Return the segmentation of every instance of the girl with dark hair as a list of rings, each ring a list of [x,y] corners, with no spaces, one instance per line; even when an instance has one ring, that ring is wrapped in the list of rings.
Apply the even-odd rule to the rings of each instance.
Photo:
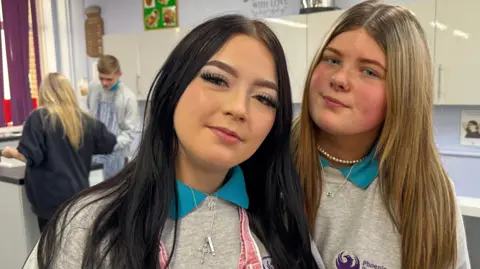
[[[146,124],[137,157],[112,179],[87,190],[64,205],[50,222],[24,267],[45,269],[94,268],[136,269],[153,268],[273,268],[282,269],[322,267],[321,260],[312,251],[300,186],[289,151],[289,138],[292,116],[290,84],[283,50],[276,36],[264,23],[236,15],[227,15],[210,20],[195,28],[176,46],[157,75],[149,92]]]
[[[472,120],[470,121],[469,121],[465,129],[466,133],[465,138],[480,138],[480,127],[477,121],[473,120]]]

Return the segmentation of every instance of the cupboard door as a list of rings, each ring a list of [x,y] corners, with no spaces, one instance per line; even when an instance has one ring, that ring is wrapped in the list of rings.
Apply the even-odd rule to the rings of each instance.
[[[317,52],[320,48],[327,34],[328,34],[337,18],[345,11],[343,10],[336,10],[334,11],[320,12],[308,14],[307,17],[307,23],[308,27],[307,34],[307,72]]]
[[[266,24],[275,32],[282,46],[285,53],[292,91],[292,99],[293,103],[299,103],[302,101],[302,97],[307,67],[307,26],[306,15],[297,15],[295,16],[288,16],[279,18],[265,19]]]
[[[109,54],[116,57],[119,61],[122,73],[122,75],[120,79],[132,92],[138,96],[139,90],[138,76],[138,72],[139,68],[137,58],[137,41],[136,34],[114,34],[110,35],[103,35],[103,54]]]
[[[439,104],[458,105],[476,105],[480,104],[480,92],[478,88],[477,76],[480,65],[480,16],[477,15],[480,8],[480,1],[476,0],[437,0],[437,14],[435,24],[435,60],[439,68],[439,82],[440,86],[438,90],[439,98]]]
[[[167,29],[152,31],[147,31],[139,34],[137,38],[138,40],[138,61],[140,68],[139,92],[138,96],[139,100],[146,100],[147,95],[154,78],[157,73],[163,65],[165,61],[179,41],[183,38],[186,32],[177,28],[175,29]]]
[[[440,86],[438,91],[440,104],[447,105],[480,105],[480,91],[478,85],[478,76],[480,69],[480,63],[472,64],[463,63],[461,64],[451,64],[439,65],[439,73],[440,77],[439,82]]]
[[[421,0],[417,1],[407,1],[400,5],[410,10],[415,15],[422,27],[425,32],[431,56],[434,62],[435,60],[435,30],[436,26],[435,17],[435,12],[436,0]],[[439,93],[438,93],[440,85],[438,85],[439,79],[438,75],[440,75],[438,65],[435,69],[434,78],[434,102],[435,104],[439,103]]]

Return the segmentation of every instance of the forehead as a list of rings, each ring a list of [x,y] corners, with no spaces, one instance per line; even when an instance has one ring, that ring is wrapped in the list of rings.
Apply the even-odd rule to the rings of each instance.
[[[112,79],[116,77],[117,75],[116,73],[106,74],[104,74],[100,73],[99,76],[100,78],[107,79]]]
[[[348,57],[363,58],[374,60],[385,66],[386,62],[385,54],[382,49],[378,44],[371,36],[370,34],[363,29],[358,29],[350,31],[344,32],[335,37],[327,46],[335,49],[339,51],[343,54]]]
[[[256,39],[245,35],[236,35],[229,39],[223,46],[210,60],[218,60],[224,62],[237,70],[240,76],[245,76],[255,78],[270,79],[268,80],[276,81],[276,71],[274,59],[272,54],[264,44]]]

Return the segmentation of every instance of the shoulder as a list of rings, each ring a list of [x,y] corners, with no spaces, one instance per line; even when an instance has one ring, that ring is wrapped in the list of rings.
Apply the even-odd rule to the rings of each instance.
[[[101,92],[103,89],[103,87],[99,81],[93,81],[89,83],[88,88],[87,95],[97,94]]]
[[[88,86],[89,90],[93,89],[94,90],[101,88],[102,88],[102,86],[100,82],[96,80],[92,81],[91,81]]]
[[[29,117],[27,118],[27,122],[28,124],[36,126],[40,124],[45,120],[49,113],[47,109],[43,107],[40,107],[36,109],[32,111],[31,110]]]
[[[46,115],[48,115],[48,113],[49,113],[47,108],[43,107],[39,107],[31,111],[30,116],[33,117],[42,117]]]
[[[75,200],[65,207],[60,214],[57,224],[58,225],[63,228],[63,234],[69,234],[71,230],[80,229],[84,229],[89,230],[92,226],[97,218],[102,214],[102,212],[109,201],[104,195],[98,194],[89,194]]]
[[[123,94],[126,98],[131,99],[136,99],[136,95],[133,92],[128,86],[121,82],[120,84],[122,91]]]

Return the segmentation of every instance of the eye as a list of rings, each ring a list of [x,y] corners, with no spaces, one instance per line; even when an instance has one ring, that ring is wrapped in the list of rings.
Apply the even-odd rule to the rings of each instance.
[[[338,59],[331,57],[324,57],[322,61],[327,62],[327,63],[337,65],[341,63],[342,62]]]
[[[369,69],[363,69],[362,71],[365,75],[376,78],[380,78],[379,77],[376,72],[373,71]]]
[[[228,85],[227,81],[225,77],[221,75],[212,73],[205,71],[200,75],[202,79],[212,84],[219,86],[228,87]]]
[[[259,94],[254,97],[254,98],[258,100],[261,103],[275,109],[278,108],[278,101],[274,100],[271,96],[264,94]]]

